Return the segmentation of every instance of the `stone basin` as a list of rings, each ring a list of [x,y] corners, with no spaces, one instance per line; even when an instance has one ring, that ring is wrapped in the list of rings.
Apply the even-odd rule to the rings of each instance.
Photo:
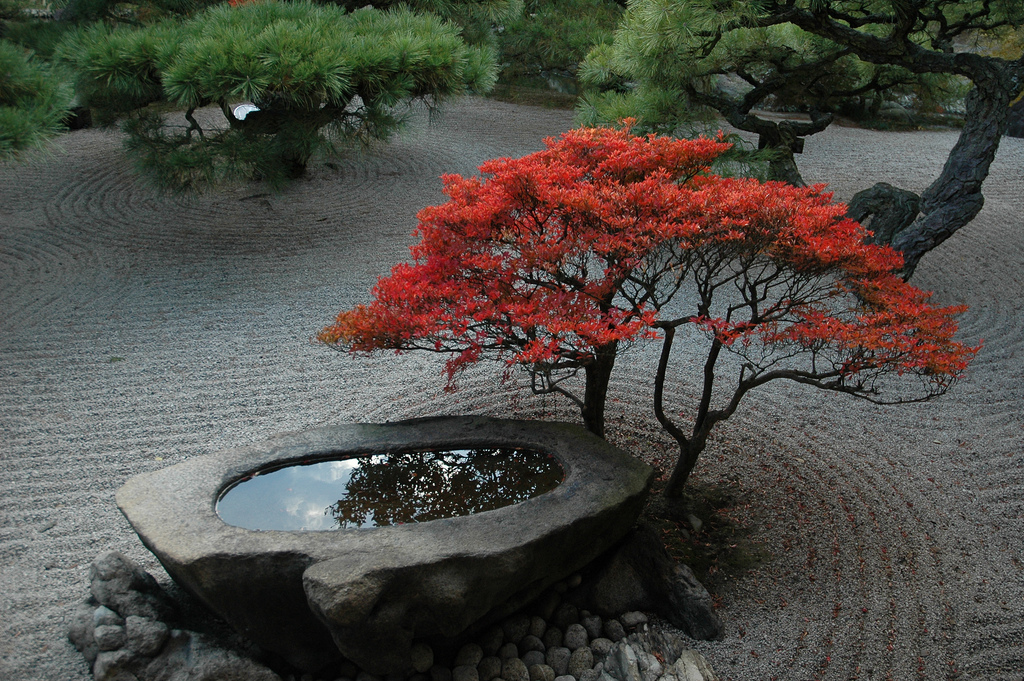
[[[155,554],[172,578],[251,640],[303,669],[316,670],[341,654],[373,674],[410,671],[413,643],[451,641],[464,632],[520,609],[549,586],[580,569],[620,540],[636,521],[654,473],[651,468],[574,424],[467,417],[443,417],[382,424],[344,424],[276,437],[264,443],[196,458],[130,479],[118,492],[116,502],[145,545]],[[565,480],[552,491],[516,504],[478,514],[370,529],[342,529],[326,532],[250,530],[225,524],[214,509],[223,491],[254,472],[313,459],[343,458],[391,451],[505,446],[527,448],[555,456],[565,472]]]

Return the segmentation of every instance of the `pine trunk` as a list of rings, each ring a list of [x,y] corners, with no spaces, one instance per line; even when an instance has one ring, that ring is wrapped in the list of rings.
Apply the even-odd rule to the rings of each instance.
[[[594,362],[585,367],[586,386],[581,414],[586,428],[593,433],[601,438],[605,438],[605,421],[604,416],[607,394],[617,349],[617,343],[612,343],[598,348]]]

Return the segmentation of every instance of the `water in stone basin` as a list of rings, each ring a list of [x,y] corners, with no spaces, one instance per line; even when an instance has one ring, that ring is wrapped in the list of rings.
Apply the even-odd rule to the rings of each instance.
[[[554,489],[565,478],[563,469],[554,457],[536,451],[508,448],[479,448],[441,451],[408,451],[311,462],[261,471],[229,488],[217,502],[217,513],[227,524],[254,530],[294,530],[309,531],[375,527],[433,520],[482,512],[517,503]]]

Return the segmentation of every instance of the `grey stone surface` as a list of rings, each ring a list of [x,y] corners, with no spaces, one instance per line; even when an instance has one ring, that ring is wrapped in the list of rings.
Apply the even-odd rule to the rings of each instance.
[[[126,618],[125,628],[126,636],[126,644],[129,649],[141,655],[151,657],[157,655],[162,648],[169,635],[168,626],[163,622],[133,615]]]
[[[509,642],[502,645],[499,649],[497,655],[502,660],[515,657],[519,657],[519,653],[518,648],[515,643]]]
[[[579,677],[578,681],[597,681],[601,676],[601,672],[595,668],[591,668],[593,669],[585,670]]]
[[[90,566],[89,577],[92,596],[101,604],[117,612],[121,618],[131,615],[143,616],[155,619],[165,619],[170,613],[170,608],[157,583],[150,575],[133,564],[129,559],[119,552],[111,551],[99,555]]]
[[[563,644],[563,632],[560,628],[553,626],[549,626],[545,632],[542,640],[545,645],[545,649],[564,645]]]
[[[505,640],[518,644],[529,632],[530,624],[530,618],[524,614],[516,614],[506,619],[502,624],[502,628]]]
[[[538,651],[542,652],[546,650],[546,646],[541,639],[531,634],[523,637],[519,642],[518,646],[521,652]]]
[[[417,643],[411,647],[410,654],[410,660],[412,669],[418,673],[425,673],[429,671],[434,664],[434,653],[431,647],[423,643]]]
[[[508,658],[503,661],[502,666],[501,678],[507,681],[530,681],[528,669],[522,660],[518,658]]]
[[[278,675],[254,661],[213,645],[205,637],[188,631],[172,630],[160,655],[148,663],[144,672],[146,681],[282,681]]]
[[[574,651],[570,657],[569,661],[568,670],[569,674],[578,678],[584,671],[593,667],[595,662],[593,654],[589,647],[583,647]]]
[[[530,626],[528,634],[539,639],[543,637],[548,625],[546,620],[542,617],[538,615],[534,615],[530,620]]]
[[[579,616],[577,607],[570,603],[564,602],[556,609],[551,622],[563,630],[567,629],[569,625],[579,622]]]
[[[638,611],[631,611],[621,614],[618,618],[626,629],[634,629],[640,625],[648,622],[648,618],[645,613]]]
[[[530,681],[554,681],[555,677],[554,670],[549,666],[545,664],[533,664],[528,667],[530,677]]]
[[[626,634],[625,630],[621,623],[617,619],[612,618],[605,620],[603,628],[605,637],[615,642],[625,638]]]
[[[596,615],[587,615],[581,619],[581,623],[590,639],[595,639],[601,637],[603,630],[603,623],[600,617]]]
[[[529,667],[536,664],[546,664],[546,657],[544,652],[533,650],[520,655],[525,665]]]
[[[657,535],[650,526],[640,523],[632,530],[618,547],[602,560],[604,564],[588,583],[581,588],[585,593],[577,595],[592,609],[605,616],[612,616],[631,611],[648,611],[658,613],[696,640],[716,639],[722,632],[722,624],[715,611],[710,595],[688,567],[677,563],[671,559]],[[614,641],[619,639],[605,631],[606,635]]]
[[[652,469],[574,424],[494,420],[482,417],[444,417],[378,425],[356,424],[328,427],[275,438],[264,444],[225,451],[131,478],[117,493],[117,502],[130,523],[174,579],[251,640],[303,669],[317,669],[341,652],[367,670],[378,673],[408,669],[414,638],[454,638],[497,608],[513,613],[555,582],[582,568],[624,536],[641,510]],[[213,502],[225,488],[257,470],[317,457],[334,457],[412,447],[428,449],[451,446],[454,441],[463,446],[522,446],[556,455],[567,473],[559,487],[531,500],[482,514],[384,528],[322,532],[257,532],[227,525],[216,515]]]
[[[94,628],[94,635],[99,651],[111,651],[120,649],[127,643],[127,636],[124,627],[119,625],[101,625]]]
[[[450,668],[440,665],[435,664],[429,671],[431,681],[452,681],[452,672]]]
[[[546,663],[553,668],[559,677],[568,673],[568,666],[572,651],[564,647],[551,647],[546,652]]]
[[[595,659],[603,659],[615,645],[610,639],[603,637],[599,637],[592,640],[589,645],[595,655]]]
[[[587,632],[581,624],[571,624],[566,629],[563,641],[563,645],[570,650],[573,651],[588,645],[589,639]]]
[[[452,677],[453,681],[480,681],[478,670],[475,665],[460,665],[454,667],[452,670]]]
[[[480,681],[491,681],[496,678],[500,677],[502,664],[501,658],[494,656],[487,656],[482,659],[477,667]]]
[[[477,640],[483,651],[486,657],[496,655],[498,651],[504,642],[504,635],[500,626],[493,626],[484,630]]]
[[[481,646],[476,643],[469,643],[462,646],[457,653],[452,663],[453,667],[465,665],[476,667],[484,657],[484,652]]]
[[[68,637],[78,651],[82,653],[89,665],[93,664],[99,651],[95,641],[94,632],[94,613],[97,608],[89,603],[80,603],[71,618],[69,626]]]

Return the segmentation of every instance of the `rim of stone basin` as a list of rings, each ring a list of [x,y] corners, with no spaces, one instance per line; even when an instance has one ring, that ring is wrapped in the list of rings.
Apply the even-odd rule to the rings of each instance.
[[[315,670],[340,651],[363,668],[387,673],[406,664],[412,640],[432,636],[452,638],[500,606],[511,612],[538,595],[547,586],[582,568],[625,535],[641,510],[653,473],[652,468],[575,424],[471,417],[439,417],[381,424],[343,424],[279,436],[265,442],[195,458],[130,479],[116,492],[118,505],[138,535],[176,581],[261,647],[280,653],[299,668]],[[226,524],[215,512],[221,490],[252,471],[289,462],[403,448],[446,449],[457,443],[462,446],[507,446],[533,449],[556,457],[564,472],[564,481],[546,494],[487,512],[363,530],[349,528],[328,532],[246,529]],[[412,593],[429,601],[410,609],[394,600]]]

